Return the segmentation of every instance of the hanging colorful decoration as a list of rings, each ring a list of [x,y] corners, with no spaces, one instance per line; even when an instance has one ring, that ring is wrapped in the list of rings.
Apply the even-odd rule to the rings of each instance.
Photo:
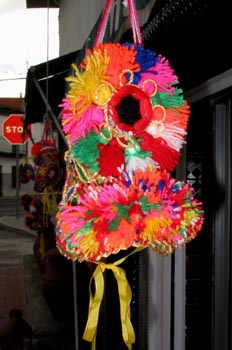
[[[60,164],[60,157],[58,149],[56,143],[50,120],[46,116],[44,123],[42,136],[41,141],[34,144],[31,149],[31,153],[35,166],[34,182],[35,184],[35,191],[42,193],[47,186],[52,186],[54,190],[59,185],[62,175],[62,170]]]
[[[188,184],[174,180],[169,174],[176,167],[185,138],[190,109],[188,104],[184,99],[182,90],[178,86],[178,79],[166,59],[152,51],[135,44],[117,44],[108,43],[98,45],[93,51],[89,51],[81,66],[82,72],[74,65],[75,75],[68,78],[70,89],[63,103],[63,128],[70,146],[66,156],[68,167],[64,193],[57,216],[57,243],[62,252],[73,259],[95,261],[133,246],[151,246],[155,251],[158,246],[158,252],[169,253],[185,244],[195,237],[201,228],[203,220],[201,204],[193,198],[193,190]]]
[[[62,199],[58,206],[56,232],[57,247],[64,256],[73,260],[93,262],[97,265],[93,278],[96,290],[95,295],[90,298],[89,316],[83,339],[90,340],[95,348],[97,322],[99,309],[103,294],[103,273],[107,268],[112,270],[118,282],[121,310],[128,308],[130,292],[123,296],[122,290],[129,290],[125,275],[118,266],[123,260],[108,265],[101,259],[135,246],[134,252],[149,247],[159,254],[166,255],[183,246],[195,238],[202,227],[203,221],[202,205],[194,196],[193,189],[187,182],[175,180],[171,175],[179,160],[181,150],[185,140],[190,108],[179,85],[178,78],[165,57],[143,47],[135,6],[133,0],[128,0],[129,15],[132,26],[134,43],[103,43],[104,32],[113,0],[107,0],[93,50],[88,50],[86,55],[79,68],[73,63],[73,74],[67,78],[69,89],[63,101],[62,125],[69,147],[65,155],[66,167],[66,177]],[[129,349],[134,341],[133,328],[127,315],[121,313],[123,338]]]
[[[29,162],[27,157],[26,156],[24,162],[19,165],[19,181],[21,184],[25,184],[31,181],[34,181],[34,166],[31,164]]]
[[[28,212],[25,218],[25,225],[31,229],[37,231],[41,236],[45,229],[49,226],[50,222],[56,214],[57,210],[57,204],[60,198],[59,190],[61,186],[61,182],[63,174],[63,170],[61,164],[61,158],[56,142],[50,119],[48,115],[45,115],[44,120],[42,136],[40,141],[33,144],[31,148],[31,155],[34,165],[29,167],[28,161],[19,168],[21,169],[20,176],[21,181],[28,181],[29,175],[29,169],[32,174],[31,178],[34,182],[34,190],[37,195],[31,196],[26,194],[21,197],[21,203]]]
[[[38,197],[29,195],[30,194],[26,194],[21,197],[21,205],[23,205],[24,209],[28,212],[24,220],[25,226],[26,226],[32,230],[37,231],[38,231],[42,230],[43,226],[43,206],[42,202]]]

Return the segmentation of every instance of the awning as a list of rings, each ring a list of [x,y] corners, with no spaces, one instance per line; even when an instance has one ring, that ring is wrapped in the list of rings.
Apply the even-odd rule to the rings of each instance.
[[[48,0],[26,0],[26,4],[27,8],[47,8],[48,4]],[[54,0],[49,2],[49,8],[58,8],[59,6],[58,2],[60,1]]]
[[[59,106],[62,102],[65,92],[65,79],[69,74],[71,68],[71,64],[76,61],[79,51],[75,51],[44,63],[30,67],[27,73],[25,97],[25,112],[24,121],[25,125],[39,122],[43,122],[44,117],[48,108],[57,118],[62,110]]]

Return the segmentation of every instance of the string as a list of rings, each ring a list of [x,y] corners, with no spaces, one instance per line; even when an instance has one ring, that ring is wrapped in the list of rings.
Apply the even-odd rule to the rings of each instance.
[[[105,33],[107,23],[113,0],[106,0],[106,3],[102,16],[98,30],[94,45],[94,47],[95,47],[101,43],[103,42],[103,38]]]
[[[49,55],[49,0],[47,0],[47,47],[46,52],[47,50],[46,65],[46,110],[44,118],[44,123],[48,116],[48,107],[49,89]]]
[[[129,14],[132,30],[134,43],[141,45],[142,45],[142,36],[140,30],[139,22],[137,13],[135,5],[134,0],[128,0],[128,4]]]
[[[132,30],[134,42],[138,44],[142,45],[142,35],[141,35],[139,23],[136,9],[134,0],[127,0],[126,4],[128,5],[129,15],[130,22]],[[98,45],[103,42],[104,37],[108,20],[112,4],[114,0],[106,0],[105,6],[102,15],[98,29],[97,35],[94,44],[94,48]]]
[[[44,128],[43,133],[42,140],[46,139],[49,136],[51,136],[53,144],[55,145],[55,140],[52,128],[51,123],[49,116],[49,106],[48,102],[49,98],[49,48],[50,44],[49,40],[50,38],[49,33],[50,21],[50,7],[49,0],[47,0],[47,38],[46,43],[47,41],[46,55],[47,53],[46,62],[46,111],[44,117]]]

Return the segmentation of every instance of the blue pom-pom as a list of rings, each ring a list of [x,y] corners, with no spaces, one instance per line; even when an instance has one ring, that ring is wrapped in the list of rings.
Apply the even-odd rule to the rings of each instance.
[[[122,44],[127,47],[130,48],[133,46],[137,52],[135,61],[140,65],[141,70],[138,72],[134,72],[133,84],[138,84],[141,78],[141,74],[145,72],[148,72],[151,67],[154,67],[157,62],[158,58],[154,51],[153,51],[146,49],[139,45],[128,43]],[[128,75],[128,80],[129,78],[129,73]]]

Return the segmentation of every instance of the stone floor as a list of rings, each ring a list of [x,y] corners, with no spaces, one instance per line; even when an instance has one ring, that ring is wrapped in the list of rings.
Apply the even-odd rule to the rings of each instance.
[[[31,317],[26,297],[24,286],[23,274],[21,265],[15,267],[11,267],[0,269],[0,316],[2,321],[7,319],[9,314],[9,310],[15,308],[22,309],[24,318],[31,324]]]
[[[55,320],[49,309],[47,304],[41,291],[41,278],[39,269],[33,255],[23,256],[22,267],[23,265],[23,274],[26,297],[27,299],[30,317],[30,321],[34,332],[34,343],[36,350],[74,350],[75,348],[73,331],[69,326],[62,322]]]
[[[30,323],[31,319],[26,294],[23,274],[22,257],[25,254],[33,254],[33,245],[36,237],[22,229],[20,231],[20,223],[13,217],[0,217],[0,322],[8,319],[10,309],[17,308],[22,309],[24,318]]]
[[[66,324],[56,321],[50,311],[41,291],[41,277],[39,268],[33,253],[33,243],[36,236],[26,237],[32,232],[27,232],[24,226],[21,218],[17,219],[13,217],[0,217],[0,227],[3,231],[0,238],[1,243],[0,252],[0,323],[8,318],[9,310],[13,308],[18,308],[22,310],[24,318],[29,322],[32,327],[34,335],[34,349],[39,350],[75,350],[75,346],[74,331],[69,328]]]

